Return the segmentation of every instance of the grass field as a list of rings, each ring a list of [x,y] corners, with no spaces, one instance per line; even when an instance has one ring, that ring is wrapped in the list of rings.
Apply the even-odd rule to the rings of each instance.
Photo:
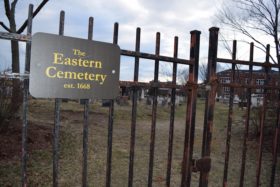
[[[29,186],[52,186],[52,148],[51,146],[54,111],[54,102],[47,100],[30,100],[29,115],[29,146],[31,150],[28,156],[28,180]],[[61,121],[59,173],[59,180],[60,186],[81,186],[82,156],[83,106],[75,102],[62,103]],[[107,145],[108,108],[102,107],[97,102],[91,105],[89,129],[88,179],[89,185],[98,187],[105,186],[105,180]],[[121,106],[115,105],[115,111],[113,133],[112,181],[112,186],[118,187],[127,186],[129,153],[130,135],[131,106]],[[138,187],[147,186],[149,157],[149,153],[151,122],[151,106],[148,106],[143,103],[139,103],[137,117],[134,174],[134,186]],[[228,106],[221,103],[216,103],[214,127],[213,131],[211,159],[212,157],[212,167],[209,179],[209,186],[222,186],[226,135]],[[169,122],[170,108],[167,106],[163,107],[159,106],[158,113],[156,131],[156,137],[153,186],[165,186],[169,128]],[[228,182],[228,186],[238,186],[239,178],[244,127],[242,120],[242,116],[245,111],[234,107],[234,117],[232,129],[232,133]],[[172,169],[171,186],[180,186],[181,174],[181,165],[183,153],[186,105],[176,107]],[[12,156],[0,160],[0,186],[20,186],[20,150]],[[245,186],[255,186],[256,161],[258,144],[254,135],[251,135],[248,144],[248,149],[246,169]],[[194,151],[194,158],[200,158],[201,151],[202,135],[204,112],[204,100],[198,100],[197,106],[196,129]],[[270,152],[265,150],[262,165],[262,186],[269,186],[270,172],[272,156]],[[199,174],[195,173],[192,176],[192,186],[198,186],[197,182],[199,178]],[[20,123],[15,123],[10,127],[11,131],[16,128],[20,129]],[[280,166],[278,163],[278,185],[280,181],[279,176]],[[20,133],[19,135],[18,142],[20,145]],[[250,128],[252,132],[255,130]]]

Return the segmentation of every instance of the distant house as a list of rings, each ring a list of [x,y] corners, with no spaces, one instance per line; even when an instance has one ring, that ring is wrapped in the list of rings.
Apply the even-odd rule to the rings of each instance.
[[[246,85],[251,84],[249,83],[250,71],[248,70],[242,70],[238,69],[240,70],[235,70],[235,83]],[[256,85],[264,85],[265,81],[265,72],[264,68],[259,70],[253,70],[252,75],[252,83]],[[232,71],[233,70],[229,69],[217,73],[218,80],[220,84],[222,84],[231,83]],[[230,87],[224,86],[219,86],[217,93],[217,97],[223,99],[228,99],[230,94]],[[272,70],[270,70],[269,74],[270,78],[269,85],[273,86],[278,85],[278,81],[280,76],[278,71]],[[263,94],[264,89],[260,88],[255,88],[257,89],[252,89],[252,96],[256,102],[262,103]],[[234,96],[240,100],[245,101],[246,99],[246,88],[237,88],[235,89],[234,90]],[[270,91],[271,94],[274,91]]]

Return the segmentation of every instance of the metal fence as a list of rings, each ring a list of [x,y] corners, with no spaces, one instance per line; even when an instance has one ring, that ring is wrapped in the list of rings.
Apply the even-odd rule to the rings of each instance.
[[[200,31],[192,31],[191,34],[190,60],[181,59],[177,57],[178,51],[178,36],[174,40],[174,57],[169,57],[160,55],[160,33],[156,33],[156,47],[155,54],[144,53],[140,52],[140,41],[141,29],[137,27],[136,34],[136,38],[135,51],[121,50],[121,55],[135,57],[134,70],[134,79],[132,82],[124,81],[120,81],[120,86],[128,86],[133,88],[131,126],[131,134],[130,149],[128,186],[132,186],[133,181],[134,159],[135,134],[136,128],[137,98],[137,90],[142,87],[151,88],[154,90],[152,112],[152,118],[150,142],[150,148],[148,182],[148,186],[152,186],[154,158],[157,111],[157,99],[159,87],[169,88],[172,90],[170,120],[170,127],[168,153],[168,164],[166,178],[166,183],[168,187],[170,185],[173,137],[175,101],[176,88],[182,88],[176,84],[177,64],[182,64],[189,65],[189,86],[186,90],[188,94],[187,129],[194,128],[196,104],[196,88],[198,77],[198,65],[199,49]],[[29,81],[27,77],[24,81],[23,118],[22,135],[22,186],[27,186],[27,142],[28,118],[27,113],[28,111]],[[53,186],[58,186],[59,164],[59,145],[60,123],[60,110],[62,98],[57,98],[55,101],[55,113],[53,137]],[[28,74],[30,69],[30,63],[32,24],[32,17],[33,7],[31,4],[29,8],[27,35],[23,35],[0,32],[0,38],[5,39],[26,42],[26,53],[25,74]],[[106,186],[111,186],[112,143],[114,116],[114,100],[110,100],[109,111],[108,129],[107,152]],[[83,158],[82,181],[82,186],[88,186],[87,182],[88,134],[89,100],[85,100],[84,105],[83,147]],[[154,75],[154,79],[153,83],[142,83],[138,82],[139,68],[139,58],[149,59],[155,61]],[[159,82],[159,61],[169,62],[173,64],[173,70],[172,83],[166,84]],[[190,133],[186,131],[186,143],[184,157],[185,167],[182,168],[184,173],[189,171],[187,165],[189,165],[191,158],[189,145],[190,145],[188,134]],[[64,24],[65,14],[62,10],[60,14],[59,29],[59,35],[64,35]],[[88,33],[88,40],[92,40],[93,36],[93,17],[89,18]],[[114,45],[118,43],[118,23],[115,23],[114,28],[113,41]],[[182,186],[186,180],[182,176]]]
[[[131,129],[129,162],[128,175],[128,186],[133,186],[134,166],[134,155],[137,113],[137,100],[139,88],[149,88],[153,89],[152,119],[151,126],[148,177],[148,187],[152,186],[153,182],[153,173],[157,116],[157,101],[159,88],[167,88],[171,89],[171,108],[169,120],[169,133],[168,154],[166,174],[166,186],[171,186],[170,180],[172,175],[171,171],[172,161],[175,106],[176,88],[185,90],[187,97],[187,103],[185,125],[185,137],[181,176],[181,186],[191,186],[191,173],[195,171],[200,171],[200,182],[199,186],[208,186],[209,173],[211,168],[211,154],[212,131],[214,124],[215,99],[218,86],[226,86],[230,87],[230,92],[227,135],[224,169],[223,186],[227,186],[228,170],[228,162],[230,150],[234,89],[239,88],[248,88],[247,93],[247,98],[246,119],[244,122],[245,127],[239,185],[243,186],[246,157],[250,111],[251,89],[256,88],[255,84],[244,85],[235,82],[235,73],[232,74],[231,83],[225,84],[219,83],[216,73],[216,67],[219,62],[232,64],[232,70],[234,73],[236,64],[249,65],[250,77],[252,77],[253,66],[265,67],[266,77],[265,85],[261,86],[264,90],[264,103],[261,110],[266,111],[267,91],[273,89],[279,90],[279,87],[269,86],[269,70],[271,67],[280,68],[280,66],[269,62],[269,45],[267,48],[267,57],[265,63],[253,62],[253,44],[251,44],[250,57],[250,61],[244,61],[236,60],[236,42],[234,42],[232,59],[227,59],[217,58],[218,44],[218,28],[211,28],[209,40],[208,69],[204,122],[203,139],[201,159],[193,160],[193,149],[195,133],[195,128],[196,106],[198,86],[199,51],[200,35],[199,31],[191,31],[190,57],[188,60],[178,58],[178,37],[174,38],[174,53],[173,57],[169,57],[160,55],[160,33],[156,33],[155,50],[155,54],[144,53],[140,51],[140,45],[141,29],[137,27],[136,32],[135,51],[121,49],[121,55],[126,56],[134,57],[134,76],[133,81],[120,81],[120,86],[132,87],[133,92],[132,97]],[[28,113],[29,80],[25,75],[24,84],[22,142],[22,186],[28,186],[27,181],[27,151]],[[62,98],[57,98],[55,101],[55,113],[53,137],[53,186],[59,186],[58,175],[59,177],[59,146],[60,124],[60,110]],[[32,18],[33,6],[30,4],[28,18],[28,27],[26,35],[15,34],[0,32],[0,38],[26,42],[26,51],[25,74],[29,74],[32,33]],[[110,100],[108,122],[107,153],[106,180],[106,187],[111,186],[112,144],[113,140],[114,108],[114,100]],[[87,186],[88,172],[88,134],[89,112],[89,100],[85,100],[84,105],[83,148],[82,186]],[[147,59],[154,60],[154,81],[151,83],[143,83],[138,81],[140,59]],[[280,109],[278,103],[277,114],[277,124],[275,125],[271,174],[271,179],[270,186],[274,186],[277,160],[277,149],[279,142],[279,119]],[[170,62],[173,66],[172,83],[159,83],[159,61]],[[263,136],[265,116],[264,111],[261,119],[258,161],[258,165],[256,173],[256,186],[260,185],[261,166],[263,143]],[[176,84],[177,64],[189,65],[188,83],[183,87]],[[59,28],[59,35],[64,35],[64,21],[65,13],[62,11],[60,15]],[[90,17],[88,27],[88,40],[92,40],[93,36],[93,18]],[[114,45],[118,43],[118,22],[114,26],[113,41]]]
[[[208,82],[211,86],[211,91],[208,91],[208,95],[206,105],[206,111],[204,129],[203,143],[202,156],[210,156],[212,135],[213,119],[215,100],[218,87],[229,87],[230,89],[229,95],[228,118],[227,122],[226,143],[224,163],[223,186],[227,186],[228,178],[229,159],[230,153],[232,132],[233,118],[234,112],[233,107],[235,90],[240,89],[244,89],[244,93],[246,94],[246,107],[244,123],[245,129],[244,128],[242,151],[242,159],[240,165],[240,171],[239,186],[244,186],[244,181],[246,165],[247,146],[248,142],[251,111],[251,99],[253,91],[258,88],[262,89],[263,103],[260,107],[261,109],[261,114],[259,124],[260,132],[259,136],[256,173],[255,180],[255,186],[261,186],[261,180],[260,182],[263,154],[264,136],[266,116],[268,108],[268,103],[271,98],[271,93],[273,92],[276,98],[274,98],[276,103],[275,111],[276,115],[276,123],[272,126],[274,135],[272,143],[271,174],[269,185],[272,187],[280,183],[275,181],[275,177],[277,172],[277,162],[279,142],[279,120],[280,108],[279,101],[280,97],[279,92],[280,88],[277,83],[271,81],[271,68],[277,68],[278,72],[278,77],[279,79],[280,65],[270,62],[270,46],[267,44],[266,51],[266,57],[264,62],[254,62],[254,44],[251,42],[249,54],[249,60],[236,60],[237,48],[237,41],[233,40],[232,55],[232,59],[219,58],[217,57],[218,47],[218,36],[219,28],[211,28],[210,31],[208,65]],[[226,63],[231,65],[231,73],[230,82],[224,83],[219,82],[216,72],[217,64],[220,63]],[[265,76],[263,85],[258,85],[253,80],[253,67],[259,67],[264,69]],[[237,65],[242,65],[248,68],[248,82],[240,83],[238,75]],[[208,182],[207,177],[202,174],[200,181],[200,186],[206,186]]]

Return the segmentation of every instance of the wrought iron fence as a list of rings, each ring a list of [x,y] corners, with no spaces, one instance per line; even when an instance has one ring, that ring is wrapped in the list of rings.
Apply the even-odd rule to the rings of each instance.
[[[130,149],[128,173],[128,186],[133,186],[136,126],[137,122],[137,94],[139,89],[144,87],[153,89],[152,115],[150,141],[149,162],[147,181],[149,187],[153,185],[153,176],[156,130],[157,120],[158,94],[159,88],[167,88],[171,90],[171,104],[169,120],[168,154],[167,158],[166,180],[166,186],[171,186],[171,172],[173,149],[175,106],[176,89],[184,90],[187,96],[185,127],[185,136],[181,175],[181,186],[191,186],[191,173],[195,171],[200,171],[200,179],[199,186],[208,186],[209,174],[211,167],[211,146],[213,134],[215,102],[218,87],[230,87],[229,107],[227,127],[227,135],[224,168],[223,186],[227,186],[228,172],[228,163],[230,152],[231,131],[233,110],[234,90],[237,88],[247,88],[246,96],[247,100],[246,106],[246,118],[244,121],[245,128],[243,144],[239,186],[243,186],[246,157],[249,124],[250,122],[252,89],[261,87],[264,91],[264,100],[263,100],[258,153],[258,159],[256,175],[256,186],[260,186],[260,181],[264,135],[264,124],[266,117],[265,113],[267,106],[267,96],[268,90],[277,90],[278,95],[277,116],[277,122],[274,129],[273,151],[270,186],[274,185],[275,179],[279,140],[279,119],[280,109],[279,101],[280,97],[279,92],[279,86],[273,86],[269,85],[269,68],[280,68],[280,66],[269,62],[269,46],[267,46],[266,60],[265,63],[253,62],[253,44],[251,44],[249,61],[236,60],[236,40],[233,44],[233,52],[232,59],[217,58],[218,46],[218,37],[219,29],[214,27],[210,29],[206,94],[203,136],[201,158],[197,160],[193,159],[193,149],[195,133],[195,128],[196,106],[198,86],[199,53],[200,35],[200,31],[191,31],[190,57],[188,60],[178,58],[178,37],[174,37],[174,46],[173,57],[169,57],[160,55],[160,32],[156,33],[155,50],[155,54],[143,53],[140,49],[140,45],[141,29],[137,27],[136,32],[135,51],[121,49],[121,55],[134,58],[134,72],[133,81],[120,81],[120,86],[130,87],[132,91],[131,126]],[[28,122],[28,111],[29,81],[27,76],[30,70],[30,59],[32,36],[32,17],[33,7],[31,4],[29,8],[27,34],[23,35],[0,32],[0,38],[26,42],[26,48],[25,71],[24,76],[19,76],[24,78],[23,114],[22,139],[22,170],[21,174],[22,182],[22,186],[28,186],[27,181],[27,144]],[[60,113],[61,103],[63,98],[57,98],[55,101],[55,110],[53,134],[53,186],[59,186],[58,175],[59,177],[59,161]],[[82,182],[82,186],[88,186],[88,136],[89,112],[89,100],[84,100],[83,145]],[[111,186],[111,177],[114,115],[114,100],[110,100],[108,122],[106,181],[106,187]],[[140,59],[147,59],[154,60],[154,81],[150,83],[139,82],[139,69]],[[232,65],[232,74],[230,83],[220,83],[216,74],[217,63],[227,63]],[[173,66],[171,83],[159,83],[159,61],[170,62]],[[236,82],[235,68],[238,63],[249,67],[249,84],[243,84]],[[189,65],[188,83],[184,86],[176,85],[177,64]],[[257,86],[252,82],[252,74],[254,65],[265,68],[265,84]],[[60,14],[59,29],[58,35],[64,35],[64,24],[65,14],[62,10]],[[93,18],[90,16],[88,27],[88,40],[93,40]],[[114,24],[113,43],[118,45],[118,23]],[[18,76],[13,76],[12,78],[18,78]]]
[[[237,41],[233,40],[232,55],[232,59],[219,58],[217,57],[218,45],[218,38],[219,28],[210,28],[210,35],[208,63],[208,83],[212,85],[211,91],[208,92],[208,96],[206,104],[206,119],[208,119],[208,123],[205,123],[203,141],[204,145],[203,146],[202,156],[210,156],[212,131],[213,125],[213,114],[217,90],[217,86],[222,87],[229,87],[229,102],[228,111],[226,147],[225,149],[224,168],[223,180],[222,185],[227,187],[228,177],[229,160],[231,145],[232,129],[234,112],[233,108],[234,102],[234,95],[236,94],[236,90],[242,88],[244,93],[246,94],[246,109],[244,122],[245,130],[244,128],[242,151],[242,159],[240,165],[240,171],[239,186],[244,186],[244,181],[246,165],[247,145],[248,144],[250,120],[252,103],[251,104],[252,94],[258,89],[262,89],[263,104],[261,106],[260,127],[257,159],[257,163],[255,182],[256,186],[261,186],[261,182],[260,180],[261,176],[262,160],[264,141],[264,136],[266,115],[268,108],[268,102],[271,98],[271,92],[275,93],[274,97],[275,97],[276,106],[275,110],[277,119],[276,122],[272,128],[274,128],[272,157],[272,161],[270,183],[270,187],[280,183],[275,181],[277,162],[279,142],[279,115],[280,109],[279,101],[280,97],[279,92],[280,88],[276,82],[271,82],[271,68],[277,68],[278,72],[277,76],[279,77],[280,70],[279,72],[280,64],[275,64],[270,62],[270,46],[267,44],[266,51],[266,57],[264,62],[257,62],[253,60],[254,56],[254,43],[250,44],[249,60],[236,60],[237,48]],[[230,82],[226,83],[220,82],[216,72],[217,63],[224,63],[231,64]],[[254,67],[259,67],[264,69],[264,84],[257,85],[255,80],[253,79]],[[246,66],[249,70],[247,75],[248,81],[240,82],[238,76],[238,71],[236,68],[237,65],[241,65]],[[200,186],[204,186],[208,184],[207,178],[202,173],[200,181]]]

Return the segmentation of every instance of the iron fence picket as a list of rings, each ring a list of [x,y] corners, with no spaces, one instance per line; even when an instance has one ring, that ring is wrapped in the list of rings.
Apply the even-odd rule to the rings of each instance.
[[[206,93],[207,97],[205,102],[205,106],[204,125],[203,130],[202,151],[201,156],[204,157],[210,157],[211,149],[213,127],[215,100],[216,93],[218,84],[216,73],[217,62],[218,40],[218,38],[219,28],[213,27],[209,29],[210,34],[209,38],[209,42],[208,61],[207,70],[207,77],[208,87],[210,87],[206,89]],[[200,172],[199,186],[202,187],[207,187],[208,185],[209,177],[209,172]]]
[[[138,91],[139,89],[138,88],[134,86],[133,88],[132,103],[131,123],[131,128],[130,147],[129,166],[128,186],[130,187],[133,186],[133,182],[134,166],[134,161],[135,143],[136,123],[137,113],[137,109]],[[135,57],[134,70],[134,82],[138,82],[139,70],[139,57]],[[136,52],[140,52],[140,43],[141,29],[139,28],[137,28],[136,33],[136,39],[135,50]]]
[[[114,100],[110,100],[109,112],[108,127],[108,131],[107,148],[107,158],[106,175],[106,187],[110,187],[111,185],[111,178],[112,160],[112,152],[113,136],[113,132],[114,114]],[[118,31],[119,27],[118,23],[115,23],[114,26],[113,40],[113,44],[117,44],[118,42]]]
[[[263,153],[264,135],[264,128],[266,116],[267,100],[268,89],[267,91],[266,87],[263,92],[263,103],[261,108],[261,112],[260,131],[259,146],[258,150],[257,161],[256,180],[256,186],[260,186],[260,180],[262,163]],[[264,84],[267,85],[269,84],[269,70],[270,68],[268,67],[269,61],[270,49],[270,45],[267,45],[266,50],[266,60],[264,65],[267,64],[265,67],[265,79]]]
[[[85,187],[89,184],[87,184],[88,173],[87,169],[88,161],[88,133],[89,115],[89,110],[90,112],[89,105],[89,99],[84,99],[84,115],[83,132],[83,162],[82,179],[82,185]],[[94,20],[93,17],[91,17],[89,18],[88,27],[88,40],[92,40],[93,36],[93,24]]]
[[[150,145],[149,162],[148,183],[148,187],[152,187],[153,179],[153,175],[154,157],[154,148],[155,144],[156,128],[156,123],[157,109],[157,105],[158,99],[157,101],[158,93],[158,87],[154,87],[153,90],[153,96],[152,115],[151,133],[150,138]],[[159,60],[156,59],[155,61],[154,70],[154,78],[153,82],[156,83],[158,83],[159,70]],[[159,55],[160,51],[160,34],[161,33],[157,32],[156,37],[156,41],[155,54],[156,56]]]
[[[225,187],[227,186],[228,170],[229,160],[230,152],[231,134],[232,125],[233,117],[233,109],[234,91],[234,87],[230,87],[230,93],[229,106],[228,117],[227,132],[226,145],[225,158],[224,167],[223,184],[222,182],[223,187]],[[237,43],[235,39],[233,42],[232,61],[234,61],[236,60],[236,56],[237,50],[236,52],[237,45],[236,47]],[[235,64],[232,64],[231,72],[232,70],[231,81],[233,83],[235,83],[236,78],[235,71]]]
[[[188,82],[187,83],[185,89],[187,97],[186,119],[185,124],[185,132],[184,149],[183,154],[181,182],[181,187],[182,187],[190,186],[191,180],[192,164],[193,144],[194,144],[195,126],[196,105],[197,91],[198,75],[199,53],[200,31],[191,31],[190,57],[191,60],[193,60],[194,64],[190,65],[189,68]]]
[[[173,148],[174,130],[175,111],[176,99],[176,88],[172,88],[171,91],[171,101],[170,116],[169,133],[168,152],[167,168],[166,175],[166,186],[170,187],[171,175],[172,158]],[[172,78],[172,84],[176,84],[177,74],[177,63],[173,63]],[[174,46],[173,57],[176,59],[178,56],[178,38],[177,35],[174,39]]]
[[[111,178],[112,160],[112,151],[113,131],[114,113],[114,100],[110,100],[109,113],[108,126],[108,130],[107,147],[107,158],[106,175],[106,187],[110,187],[111,185]]]
[[[250,88],[248,88],[246,98],[247,98],[246,113],[246,118],[244,122],[245,126],[245,129],[243,139],[242,155],[241,168],[239,186],[242,187],[243,187],[244,183],[244,176],[246,167],[245,166],[246,162],[247,146],[249,132],[249,128],[251,112],[251,99],[252,89]],[[250,46],[250,51],[249,62],[251,62],[253,61],[254,53],[254,43],[251,43]],[[252,78],[253,66],[251,63],[249,66],[249,83],[251,86],[252,82]]]
[[[276,171],[277,165],[277,160],[279,148],[279,139],[280,119],[280,107],[278,103],[277,114],[277,119],[275,127],[273,143],[272,147],[273,147],[272,164],[271,173],[270,182],[270,186],[274,186],[275,182]],[[278,98],[278,102],[280,99],[280,90],[278,90],[279,93]]]
[[[90,112],[89,105],[89,101],[90,100],[86,99],[84,101],[84,112],[83,133],[83,159],[82,176],[82,186],[84,187],[88,186],[88,167],[88,134],[89,116],[89,110]]]
[[[60,123],[60,114],[62,98],[56,98],[55,101],[55,112],[54,117],[55,117],[54,121],[53,140],[53,186],[56,187],[59,185],[58,179],[59,175],[59,141]],[[64,35],[64,28],[65,16],[65,12],[63,11],[60,12],[59,29],[59,35]]]
[[[198,84],[199,64],[199,60],[200,40],[200,36],[201,32],[196,30],[190,32],[191,34],[190,56],[190,59],[194,61],[194,64],[190,66],[189,73],[189,80],[187,84],[191,87],[192,92],[191,93],[191,98],[190,98],[192,101],[190,107],[190,114],[189,114],[191,118],[190,131],[190,140],[189,163],[192,163],[193,159],[193,154],[194,140],[195,132],[196,112],[197,94]],[[188,169],[187,182],[187,186],[191,186],[191,173],[194,171],[192,170],[193,166],[189,165]]]
[[[24,79],[23,94],[23,117],[22,136],[22,160],[21,177],[22,187],[28,186],[27,185],[27,142],[28,124],[28,117],[27,113],[28,109],[28,100],[29,92],[28,94],[29,88],[29,81],[28,79]],[[30,70],[30,66],[31,46],[31,41],[27,41],[26,44],[25,64],[25,73],[29,72]],[[28,15],[27,30],[27,36],[30,36],[32,33],[32,19],[33,9],[33,5],[30,4],[29,7]],[[17,80],[15,81],[19,81],[21,80]]]

